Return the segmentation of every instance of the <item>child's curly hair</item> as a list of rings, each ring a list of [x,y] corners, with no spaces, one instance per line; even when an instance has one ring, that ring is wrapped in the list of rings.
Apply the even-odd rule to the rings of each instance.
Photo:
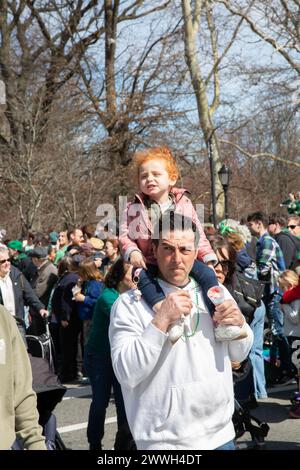
[[[140,166],[147,161],[154,160],[160,160],[164,162],[166,169],[171,179],[177,180],[179,176],[179,169],[175,159],[170,149],[166,145],[161,147],[155,147],[146,149],[142,151],[136,152],[133,157],[133,165],[137,182],[139,182],[139,176]]]
[[[298,285],[299,281],[299,277],[297,273],[295,271],[291,270],[284,270],[278,278],[278,282],[279,286],[283,289],[287,284],[292,285],[290,286],[295,287]]]

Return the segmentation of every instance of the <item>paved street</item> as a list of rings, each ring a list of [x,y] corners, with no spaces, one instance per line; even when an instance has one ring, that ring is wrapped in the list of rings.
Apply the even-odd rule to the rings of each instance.
[[[289,398],[296,389],[295,385],[291,386],[271,388],[268,390],[269,398],[260,402],[259,407],[250,412],[261,420],[265,421],[270,425],[270,430],[266,441],[268,450],[300,450],[300,420],[288,418],[288,411],[290,404]],[[86,430],[91,391],[89,386],[76,386],[69,387],[63,401],[56,407],[55,411],[61,436],[66,445],[72,449],[83,450],[87,450],[88,446],[86,438]],[[105,431],[104,446],[105,450],[112,449],[116,430],[116,415],[113,401],[112,400],[107,411],[107,415]],[[239,439],[239,443],[245,444],[251,440],[249,433],[245,433],[243,437]]]

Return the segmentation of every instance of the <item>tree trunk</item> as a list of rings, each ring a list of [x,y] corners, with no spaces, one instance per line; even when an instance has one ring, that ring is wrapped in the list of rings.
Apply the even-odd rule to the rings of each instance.
[[[209,150],[211,140],[211,154],[214,177],[211,174],[211,180],[214,179],[215,187],[212,191],[215,191],[216,199],[216,215],[218,220],[224,217],[224,198],[223,189],[218,176],[218,172],[221,167],[219,144],[215,128],[212,121],[210,106],[208,102],[206,85],[202,77],[201,66],[197,59],[196,38],[199,28],[200,17],[202,5],[202,0],[196,0],[194,10],[194,19],[192,16],[190,0],[182,0],[182,5],[185,36],[184,35],[185,59],[189,70],[193,88],[196,99],[199,121],[203,134],[206,145]]]

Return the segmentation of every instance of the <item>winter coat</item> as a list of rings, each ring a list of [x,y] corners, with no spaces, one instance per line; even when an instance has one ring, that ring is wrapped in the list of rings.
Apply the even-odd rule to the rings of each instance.
[[[60,278],[54,290],[51,300],[51,306],[52,312],[55,316],[58,323],[62,321],[70,321],[70,317],[77,316],[77,303],[73,298],[72,288],[77,284],[79,278],[79,274],[74,272],[65,272]]]
[[[153,252],[151,240],[151,236],[153,232],[153,227],[149,217],[146,205],[146,196],[141,193],[135,195],[134,201],[129,203],[126,208],[123,216],[119,239],[120,246],[122,254],[125,260],[128,260],[132,251],[137,250],[143,253],[147,263],[156,264]],[[175,212],[180,213],[185,216],[190,217],[197,226],[200,233],[200,239],[198,249],[198,259],[205,262],[213,261],[217,261],[216,255],[212,249],[210,244],[207,239],[192,203],[188,197],[186,189],[172,188],[170,194],[174,197]],[[131,232],[135,229],[140,237],[134,239]]]
[[[103,287],[103,283],[98,280],[90,280],[84,282],[82,286],[82,293],[85,297],[84,302],[77,302],[78,313],[81,320],[88,320],[92,319],[94,307],[102,291]]]
[[[10,275],[13,287],[15,302],[16,316],[24,321],[24,305],[29,306],[34,314],[39,314],[40,310],[45,308],[44,304],[41,302],[32,288],[29,283],[23,275],[20,270],[13,266],[11,266]],[[3,301],[1,292],[0,288],[0,304],[3,305]]]
[[[49,300],[51,292],[58,279],[57,274],[57,269],[50,260],[48,261],[40,267],[37,271],[35,280],[33,280],[33,286],[38,297],[45,305],[48,305]]]
[[[284,315],[284,336],[293,336],[300,337],[300,300],[296,300],[288,304],[282,304],[281,308],[282,308]]]
[[[21,438],[26,449],[35,450],[46,450],[44,437],[42,435],[42,429],[38,424],[39,417],[37,409],[37,400],[36,395],[32,388],[32,376],[30,363],[26,349],[13,317],[5,308],[0,307],[0,337],[1,341],[0,364],[1,399],[0,416],[0,450],[9,450],[17,437]]]

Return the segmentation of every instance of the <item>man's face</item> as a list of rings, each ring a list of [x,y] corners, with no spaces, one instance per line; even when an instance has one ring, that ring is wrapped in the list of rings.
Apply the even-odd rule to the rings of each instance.
[[[298,225],[298,223],[297,219],[293,219],[291,217],[288,221],[288,225],[287,226],[290,233],[295,236],[299,236],[300,234],[300,225]]]
[[[82,231],[80,229],[76,229],[72,235],[71,233],[72,244],[75,245],[79,245],[83,243],[84,241],[84,239]]]
[[[39,267],[40,265],[40,259],[36,257],[32,256],[31,258],[32,262],[34,265],[34,266]]]
[[[9,257],[9,252],[7,251],[3,251],[5,252],[0,252],[0,277],[4,277],[9,273],[11,266],[10,260]]]
[[[258,221],[251,221],[247,223],[250,231],[252,235],[256,236],[260,234],[260,222]]]
[[[18,255],[18,251],[11,248],[8,248],[9,254],[11,258],[13,258],[17,256]]]
[[[189,274],[197,255],[197,250],[195,247],[195,233],[190,229],[185,230],[176,230],[173,232],[163,232],[159,241],[158,246],[153,245],[154,254],[157,261],[161,278],[166,281],[176,286],[183,286],[189,282]]]
[[[280,229],[278,229],[279,224],[275,223],[270,223],[268,226],[268,232],[272,235],[274,235],[280,232]]]
[[[271,235],[276,235],[276,234],[281,232],[281,227],[279,223],[278,222],[275,224],[269,224],[268,227],[268,231],[270,234]]]

